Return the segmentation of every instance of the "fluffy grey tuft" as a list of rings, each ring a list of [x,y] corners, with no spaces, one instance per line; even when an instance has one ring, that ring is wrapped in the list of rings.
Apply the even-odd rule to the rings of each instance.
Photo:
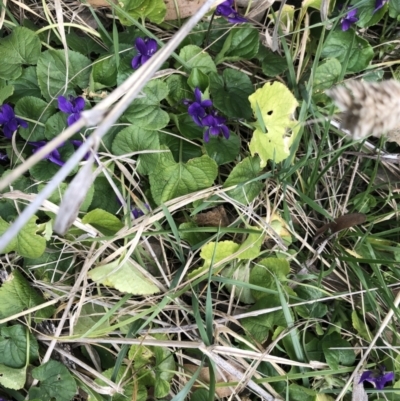
[[[350,81],[346,83],[346,87],[336,87],[325,92],[331,97],[342,112],[341,117],[342,118],[341,127],[350,131],[354,139],[361,139],[371,135],[378,137],[384,135],[388,135],[388,139],[392,141],[398,141],[400,126],[400,82],[393,80],[388,80],[379,82]]]

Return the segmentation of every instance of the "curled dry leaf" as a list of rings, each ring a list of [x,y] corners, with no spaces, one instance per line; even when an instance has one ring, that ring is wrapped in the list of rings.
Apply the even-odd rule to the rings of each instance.
[[[361,213],[352,213],[341,216],[337,218],[332,222],[325,224],[316,231],[316,234],[314,239],[315,241],[326,232],[330,230],[331,235],[345,229],[350,228],[363,223],[366,221],[366,215]]]
[[[327,91],[326,94],[331,97],[342,112],[341,117],[341,127],[350,131],[354,139],[361,139],[371,135],[378,137],[389,133],[388,140],[398,142],[399,138],[400,120],[398,111],[400,108],[400,82],[393,80],[388,80],[380,82],[348,81],[345,86],[339,86]]]

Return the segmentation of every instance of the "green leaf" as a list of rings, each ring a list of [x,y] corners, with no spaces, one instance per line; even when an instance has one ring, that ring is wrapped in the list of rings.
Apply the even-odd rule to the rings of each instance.
[[[217,70],[214,62],[209,54],[199,47],[194,45],[187,45],[181,49],[179,55],[188,65],[190,70],[193,68],[197,68],[205,74],[212,72],[217,72]]]
[[[28,128],[19,128],[19,132],[22,138],[32,142],[46,139],[44,133],[44,125],[49,118],[55,113],[55,109],[46,102],[36,97],[27,96],[20,99],[15,106],[15,112],[17,115],[28,122]],[[33,122],[27,121],[29,119],[35,121]],[[40,123],[42,124],[36,124],[36,122]]]
[[[262,116],[267,132],[265,133],[258,128],[255,130],[249,146],[252,155],[258,154],[261,159],[261,167],[265,167],[268,160],[273,160],[277,163],[286,159],[290,154],[290,147],[299,128],[297,121],[293,119],[293,115],[298,103],[292,94],[286,86],[279,82],[267,83],[253,94],[249,98],[254,114],[257,114],[257,108]]]
[[[134,265],[128,260],[121,264],[118,260],[102,266],[97,267],[88,272],[88,277],[94,281],[116,289],[122,292],[129,293],[136,295],[150,295],[159,292],[158,287],[154,284],[140,272],[136,269]]]
[[[98,53],[96,54],[102,53],[105,51],[103,47],[93,39],[87,35],[84,36],[76,34],[75,32],[71,31],[66,36],[68,46],[70,49],[78,52],[89,57],[91,56],[91,53]]]
[[[81,90],[87,87],[89,83],[90,69],[91,61],[86,57],[79,53],[72,51],[68,51],[68,70],[64,50],[48,50],[42,53],[38,61],[37,70],[38,83],[44,98],[49,102],[61,95],[68,94]]]
[[[176,162],[180,161],[185,163],[192,159],[197,157],[201,157],[204,153],[202,150],[202,147],[192,142],[187,141],[180,137],[166,134],[161,134],[160,137],[161,145],[166,145],[171,152]],[[154,165],[150,167],[154,168]]]
[[[36,338],[30,333],[27,330],[24,326],[18,324],[8,327],[2,327],[0,330],[0,363],[12,368],[21,368],[38,359],[38,344]],[[27,334],[29,334],[29,361],[26,361],[27,355]]]
[[[78,318],[74,327],[74,335],[83,335],[89,331],[103,316],[106,312],[105,307],[92,303],[85,303],[82,307]],[[109,323],[108,319],[96,328],[99,330],[109,328]]]
[[[322,341],[322,345],[325,358],[329,366],[333,370],[337,370],[340,364],[347,366],[352,366],[355,361],[355,353],[351,348],[351,344],[347,341],[342,338],[340,334],[336,332],[332,332],[324,337]],[[330,347],[345,347],[349,349],[331,350]]]
[[[12,95],[14,91],[14,87],[10,85],[6,85],[0,88],[0,104],[3,104],[5,100],[12,96]]]
[[[146,153],[142,154],[138,158],[138,164],[140,167],[142,174],[148,174],[155,169],[159,158],[159,153],[156,152],[160,150],[160,143],[158,131],[145,129],[135,125],[130,125],[119,132],[114,139],[112,146],[112,150],[115,155],[123,155],[135,152],[146,151]],[[153,153],[150,151],[156,151]]]
[[[347,73],[355,73],[364,70],[369,64],[373,57],[374,53],[372,48],[366,40],[355,34],[354,30],[350,30],[346,31],[336,30],[330,33],[322,48],[321,57],[324,58],[336,58],[342,65],[347,59],[347,54],[349,51],[349,47],[352,46],[350,50],[348,63],[347,66]]]
[[[112,401],[128,401],[126,400],[145,401],[148,397],[146,388],[140,384],[138,385],[136,379],[134,382],[133,380],[123,385],[123,394],[119,394],[117,393],[112,396]],[[117,373],[115,381],[119,383],[123,381],[128,377],[133,377],[133,374],[129,368],[122,366]],[[114,373],[114,367],[102,372],[102,375],[110,380]],[[95,383],[101,386],[105,387],[109,385],[100,379],[95,379]],[[87,401],[95,401],[93,397],[89,397]]]
[[[224,268],[220,273],[221,276],[227,278],[242,282],[244,284],[243,286],[228,284],[224,284],[230,293],[234,290],[235,299],[241,302],[248,304],[254,304],[255,300],[251,293],[251,289],[247,288],[246,285],[249,281],[250,275],[250,267],[249,263],[243,263],[239,265],[231,264]]]
[[[373,337],[373,336],[370,332],[367,325],[358,316],[357,311],[353,310],[352,313],[352,323],[354,328],[361,337],[365,340],[369,342]]]
[[[110,235],[114,234],[125,226],[115,215],[101,209],[94,209],[88,213],[82,218],[82,222],[86,224],[90,224],[101,232],[106,235]]]
[[[306,304],[295,308],[296,312],[303,318],[321,318],[327,314],[328,310],[327,306],[321,302],[317,302],[310,304]],[[298,286],[295,290],[298,297],[306,301],[316,300],[324,296],[322,292],[317,288]]]
[[[170,384],[172,380],[176,373],[176,367],[173,355],[170,350],[166,348],[158,347],[154,347],[155,361],[155,398],[159,399],[167,396],[170,390]]]
[[[342,67],[341,63],[335,58],[330,58],[323,61],[316,69],[314,77],[314,82],[313,89],[316,94],[323,92],[326,89],[331,88],[334,84],[338,82],[341,73]]]
[[[166,6],[163,0],[121,0],[119,3],[121,7],[127,13],[133,18],[137,20],[139,19],[143,20],[146,18],[150,21],[156,24],[159,24],[163,22],[167,11]],[[128,26],[132,25],[132,22],[122,13],[117,10],[116,13],[119,18],[121,23]]]
[[[160,101],[166,98],[168,91],[168,87],[166,83],[160,80],[152,80],[147,84],[143,90],[144,96],[139,98],[136,98],[131,105],[125,112],[122,117],[122,120],[133,124],[137,127],[144,128],[150,130],[156,130],[164,128],[169,123],[169,116],[160,106]]]
[[[243,25],[243,26],[232,29],[227,37],[221,50],[216,57],[215,61],[217,65],[227,61],[238,61],[244,59],[249,60],[256,56],[259,46],[259,33],[257,29],[248,25]]]
[[[286,327],[287,325],[283,311],[279,310],[280,311],[270,312],[260,315],[242,319],[242,324],[245,330],[247,330],[259,343],[263,343],[267,338],[273,327],[278,326]],[[269,295],[267,297],[259,300],[248,310],[249,312],[267,308],[271,308],[281,306],[279,296]]]
[[[69,401],[74,398],[75,394],[77,391],[77,386],[74,379],[65,366],[59,362],[52,360],[32,370],[32,376],[40,382],[39,387],[31,387],[29,393],[30,399],[37,398],[43,401],[50,401],[54,400],[59,401]]]
[[[276,290],[276,285],[275,276],[281,281],[286,281],[286,277],[290,271],[290,266],[288,261],[284,259],[280,259],[272,257],[261,260],[257,263],[253,268],[250,275],[250,283],[264,288]],[[252,290],[253,297],[257,300],[271,297],[268,293],[261,291],[256,290]]]
[[[315,391],[295,384],[291,384],[289,387],[290,400],[293,401],[315,401],[315,397],[316,393]]]
[[[269,49],[261,45],[258,52],[257,57],[261,63],[261,67],[264,74],[270,77],[274,77],[279,75],[286,71],[288,66],[287,67],[287,62],[286,58],[279,55],[273,52]]]
[[[168,87],[168,91],[167,100],[170,106],[181,108],[182,110],[186,110],[188,106],[184,106],[182,102],[183,100],[192,96],[193,92],[187,82],[187,78],[179,74],[171,74],[166,80]]]
[[[51,140],[57,136],[62,132],[63,132],[67,125],[67,117],[66,113],[58,112],[54,114],[45,122],[44,136],[45,136],[47,140]]]
[[[371,209],[375,207],[377,203],[377,201],[373,195],[363,192],[358,194],[352,199],[351,203],[354,204],[355,209],[360,213],[369,213]]]
[[[24,258],[24,270],[32,272],[37,280],[42,280],[49,283],[56,283],[62,279],[65,280],[64,274],[70,270],[71,275],[75,264],[75,259],[73,254],[68,254],[59,250],[47,248],[45,253],[38,258]]]
[[[153,170],[149,176],[152,196],[154,200],[158,205],[171,199],[197,191],[211,186],[217,176],[218,171],[217,164],[211,158],[206,155],[199,158],[190,159],[187,163],[176,163],[172,155],[169,151],[168,153],[160,153],[158,164],[155,170]]]
[[[8,80],[16,79],[22,75],[22,65],[32,65],[36,64],[40,55],[41,45],[40,40],[34,32],[24,27],[16,27],[10,35],[0,39],[0,53],[2,58],[0,65],[0,78]]]
[[[37,217],[33,216],[14,238],[10,242],[3,250],[3,253],[8,253],[12,251],[17,252],[20,256],[25,257],[35,258],[40,256],[44,252],[46,245],[46,240],[41,236],[36,234],[38,227],[36,224]],[[0,217],[0,236],[4,234],[10,225]]]
[[[187,81],[189,85],[193,92],[198,87],[203,94],[208,88],[210,84],[210,81],[208,76],[198,68],[193,68]]]
[[[261,181],[255,181],[249,182],[257,177],[260,172],[260,161],[259,157],[247,157],[235,166],[230,173],[223,186],[224,189],[234,185],[239,185],[235,189],[228,191],[227,195],[239,202],[243,204],[249,204],[258,196],[264,185]]]
[[[249,77],[241,71],[225,68],[223,72],[222,76],[215,73],[210,73],[210,89],[212,96],[214,106],[230,118],[239,118],[250,119],[252,115],[252,112],[248,98],[254,91],[253,85]]]
[[[209,142],[204,143],[204,147],[208,155],[219,165],[222,165],[234,161],[239,154],[240,150],[240,138],[234,133],[230,131],[230,136],[228,140],[219,136],[211,136]]]
[[[238,259],[253,259],[257,258],[260,254],[261,250],[261,245],[263,244],[265,237],[265,233],[259,234],[249,234],[245,241],[241,244],[239,250],[242,252],[238,255]],[[257,229],[257,227],[248,227],[250,228]]]
[[[208,267],[221,261],[225,259],[227,260],[227,263],[233,259],[229,257],[240,249],[240,245],[232,241],[220,241],[218,242],[209,242],[201,248],[200,258],[204,259],[204,265]]]
[[[175,122],[179,131],[185,138],[192,139],[203,139],[203,134],[204,128],[196,125],[193,121],[191,117],[188,113],[185,113],[177,116],[173,115],[172,114],[172,118]]]
[[[194,229],[193,231],[181,232],[180,231],[180,236],[183,241],[187,241],[191,246],[193,246],[200,243],[204,241],[208,238],[208,234],[195,231],[198,227],[196,223],[192,222],[186,222],[179,225],[179,230],[183,230]]]
[[[397,20],[400,14],[400,1],[398,0],[393,0],[389,2],[388,1],[389,7],[389,16],[392,18],[396,18]],[[383,9],[385,9],[385,7],[384,5]],[[383,10],[385,11],[387,10]]]
[[[38,85],[36,70],[36,67],[31,66],[23,69],[22,74],[17,80],[10,80],[9,83],[10,85],[14,86],[14,92],[11,98],[10,97],[10,102],[15,103],[20,99],[24,97],[31,96],[41,98],[41,91]]]
[[[357,3],[357,16],[358,20],[356,24],[359,27],[366,28],[375,25],[383,16],[387,10],[387,6],[385,5],[379,10],[375,12],[376,0],[368,0],[361,2],[363,3],[358,3],[354,0],[349,3],[353,6]],[[394,18],[398,16],[396,15]]]
[[[27,309],[40,305],[46,301],[29,285],[29,284],[18,270],[14,270],[0,288],[0,314],[1,318],[8,317]]]
[[[92,202],[90,206],[90,210],[99,209],[105,210],[113,214],[115,214],[120,207],[117,201],[116,196],[106,177],[97,177],[94,183],[94,193]]]
[[[0,364],[0,384],[5,387],[9,389],[16,390],[22,389],[24,387],[26,380],[26,366],[20,369],[16,369]]]
[[[117,82],[117,66],[116,62],[115,55],[112,55],[96,61],[93,66],[92,73],[92,77],[94,82],[100,84],[104,87],[111,87],[116,86]]]

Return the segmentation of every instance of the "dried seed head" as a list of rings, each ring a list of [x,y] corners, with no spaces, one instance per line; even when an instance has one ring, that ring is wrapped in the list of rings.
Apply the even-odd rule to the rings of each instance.
[[[397,142],[390,134],[390,131],[398,132],[400,128],[400,82],[393,80],[378,82],[350,81],[346,83],[346,87],[336,87],[326,92],[331,97],[342,112],[341,117],[342,118],[341,127],[350,131],[354,139],[361,139],[367,136],[372,135],[378,137],[389,133],[388,139]]]

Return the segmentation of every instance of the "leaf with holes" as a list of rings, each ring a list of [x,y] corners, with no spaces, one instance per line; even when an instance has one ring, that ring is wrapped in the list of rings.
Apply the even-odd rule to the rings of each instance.
[[[293,116],[298,103],[292,94],[286,86],[279,82],[275,82],[266,84],[249,97],[251,106],[255,115],[261,118],[264,121],[258,121],[258,125],[253,134],[249,147],[252,155],[258,154],[261,159],[261,167],[265,166],[268,160],[273,160],[277,163],[286,159],[290,154],[290,147],[299,129],[298,123]],[[262,125],[266,127],[266,132],[262,132]]]

